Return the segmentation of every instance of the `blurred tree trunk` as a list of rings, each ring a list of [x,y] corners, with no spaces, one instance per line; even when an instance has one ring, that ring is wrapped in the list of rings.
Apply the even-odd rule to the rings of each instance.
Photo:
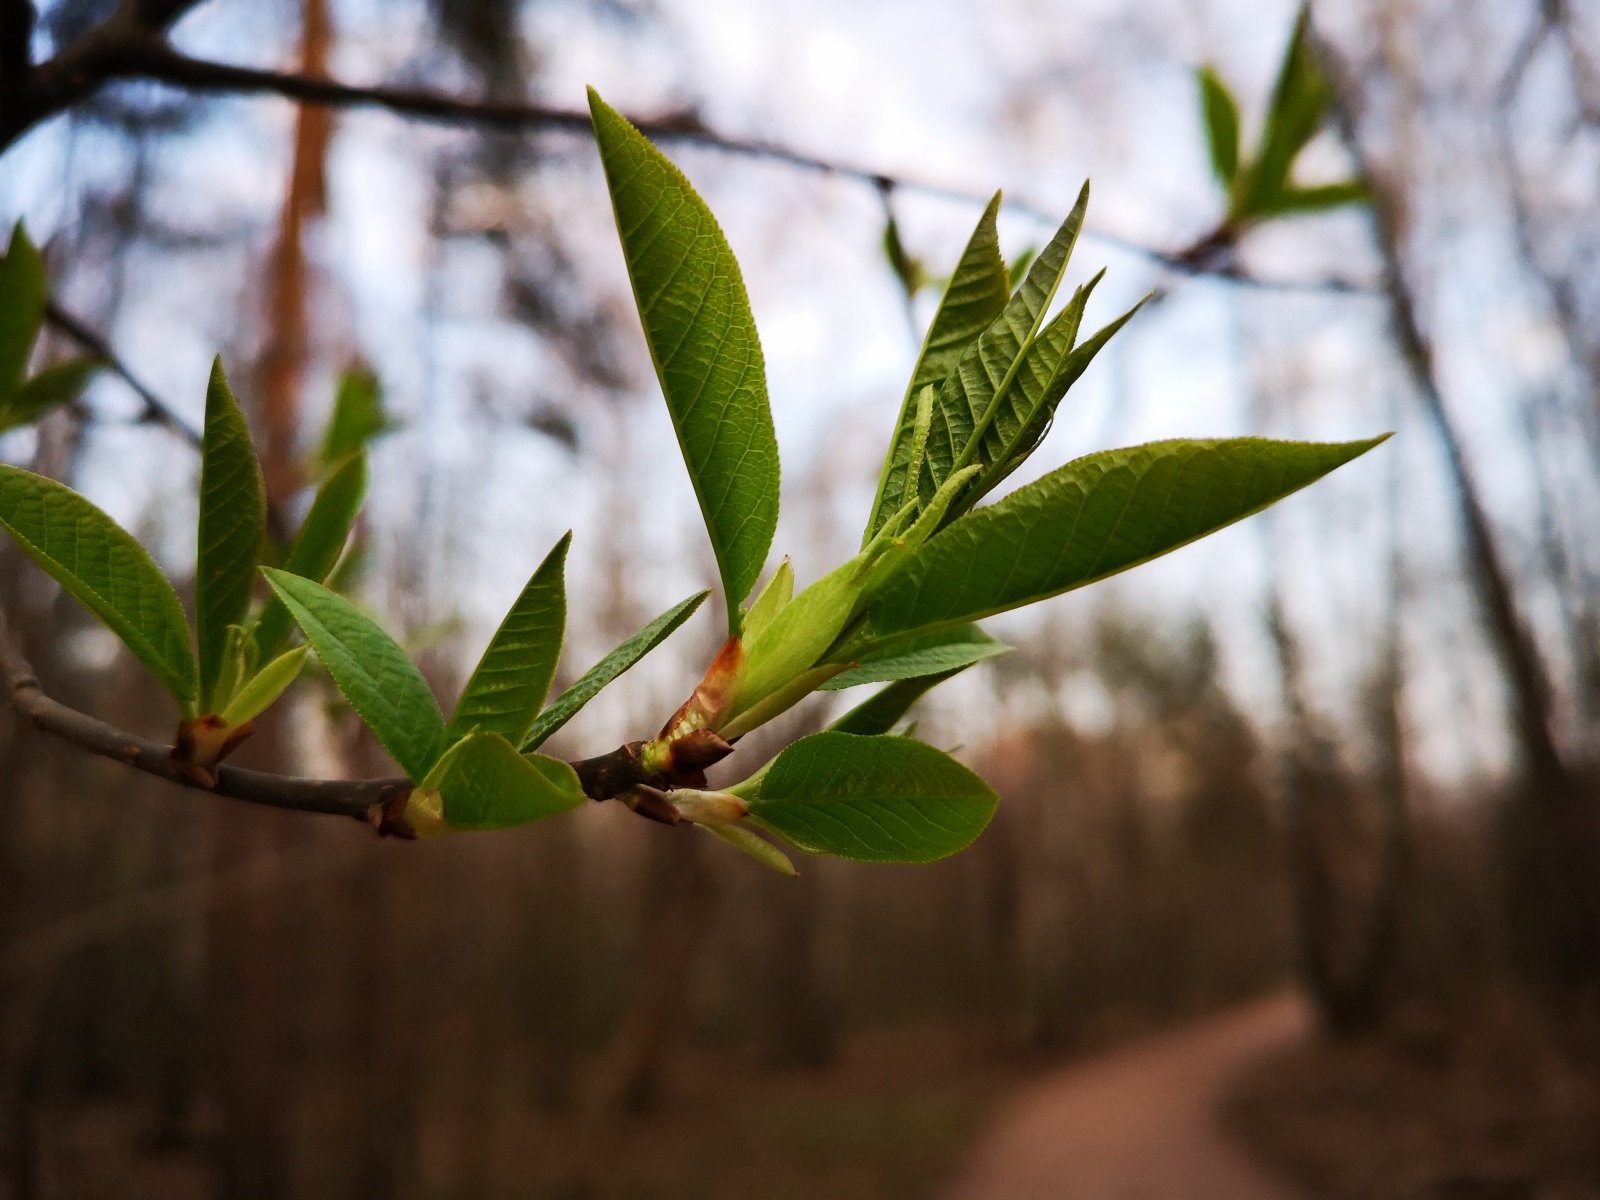
[[[1397,347],[1444,450],[1466,540],[1468,572],[1511,695],[1513,739],[1521,761],[1522,777],[1506,813],[1504,841],[1510,879],[1511,916],[1526,954],[1526,967],[1540,982],[1562,990],[1600,988],[1600,808],[1592,788],[1581,781],[1564,760],[1554,732],[1549,683],[1536,641],[1518,609],[1513,578],[1500,550],[1458,431],[1438,387],[1431,345],[1423,331],[1403,261],[1407,226],[1405,200],[1395,179],[1375,164],[1358,133],[1363,90],[1336,53],[1324,44],[1322,56],[1335,87],[1335,110],[1342,136],[1371,188],[1378,246],[1384,262],[1383,284]]]

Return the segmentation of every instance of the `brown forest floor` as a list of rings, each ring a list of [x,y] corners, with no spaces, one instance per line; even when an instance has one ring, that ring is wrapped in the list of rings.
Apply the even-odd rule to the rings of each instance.
[[[1320,1200],[1600,1200],[1600,1065],[1594,1055],[1596,1014],[1559,1022],[1527,998],[1499,989],[1463,1002],[1411,1005],[1396,1014],[1383,1034],[1357,1039],[1317,1038],[1280,1050],[1244,1074],[1228,1106],[1230,1122],[1260,1154]]]

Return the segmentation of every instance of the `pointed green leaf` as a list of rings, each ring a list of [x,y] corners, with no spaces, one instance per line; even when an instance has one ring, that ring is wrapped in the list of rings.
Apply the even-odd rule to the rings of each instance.
[[[520,744],[524,753],[540,746],[604,688],[633,666],[677,629],[700,605],[710,593],[700,592],[668,610],[607,655],[543,711]]]
[[[310,645],[302,645],[285,652],[269,662],[240,688],[222,711],[221,716],[232,727],[252,720],[277,700],[298,677],[310,649]]]
[[[820,690],[840,690],[865,684],[913,679],[933,675],[944,675],[986,659],[1010,653],[1011,647],[992,638],[975,624],[965,624],[953,629],[910,640],[862,657],[858,665],[822,684]]]
[[[48,366],[23,383],[6,399],[0,399],[0,432],[37,422],[58,406],[76,401],[92,376],[102,365],[99,361],[86,357],[80,357]]]
[[[367,366],[355,366],[345,371],[340,380],[334,403],[317,456],[318,474],[327,474],[351,455],[363,450],[370,441],[398,427],[385,412],[381,384],[375,373]]]
[[[931,538],[867,600],[865,628],[853,639],[863,650],[874,642],[955,625],[1031,603],[1112,575],[1168,552],[1267,507],[1383,441],[1385,437],[1340,444],[1279,442],[1256,438],[1203,441],[1176,440],[1098,453],[1073,461],[990,506],[968,514]]]
[[[566,616],[564,565],[571,538],[570,531],[557,543],[531,577],[494,636],[466,686],[447,729],[448,737],[459,738],[475,728],[502,735],[515,747],[525,737],[546,698],[560,656]]]
[[[65,486],[15,467],[0,464],[0,522],[35,562],[96,614],[171,691],[186,716],[196,716],[197,674],[184,613],[176,593],[148,552],[98,508]]]
[[[944,292],[913,371],[880,478],[878,492],[862,543],[864,547],[907,500],[908,465],[913,455],[916,398],[926,386],[938,388],[972,342],[995,320],[1008,302],[1010,287],[1006,268],[999,252],[996,224],[1001,198],[997,192],[983,213]]]
[[[941,673],[896,681],[845,713],[828,726],[830,730],[860,735],[887,735],[923,695],[934,687],[967,669],[962,666]]]
[[[1226,187],[1231,185],[1238,171],[1240,122],[1237,104],[1228,88],[1210,67],[1203,67],[1197,73],[1202,114],[1205,124],[1212,167],[1219,181]]]
[[[221,672],[229,626],[243,623],[248,610],[265,524],[265,495],[262,474],[244,417],[227,384],[219,357],[214,362],[208,390],[202,452],[195,599],[202,707],[209,712],[216,703],[215,686]]]
[[[794,575],[789,557],[785,556],[770,580],[747,611],[743,624],[742,638],[747,643],[759,637],[777,615],[793,599]]]
[[[1020,285],[1038,252],[1038,246],[1030,246],[1021,251],[1016,258],[1007,266],[1007,287],[1008,293]]]
[[[6,255],[0,262],[0,399],[9,397],[19,385],[25,372],[28,359],[42,323],[47,299],[47,282],[42,259],[19,221],[14,227]]]
[[[1306,187],[1292,187],[1282,192],[1262,215],[1275,216],[1323,211],[1342,206],[1370,201],[1372,192],[1364,180],[1352,179],[1339,183]]]
[[[698,826],[769,868],[789,877],[796,877],[798,873],[789,857],[782,851],[753,831],[740,825],[709,824]]]
[[[1295,159],[1319,128],[1334,94],[1311,44],[1308,8],[1302,8],[1296,22],[1269,106],[1260,151],[1237,183],[1235,218],[1251,219],[1270,212],[1286,190]]]
[[[831,730],[799,740],[780,754],[747,798],[751,821],[781,836],[802,850],[864,861],[922,863],[946,857],[968,846],[989,823],[999,798],[973,771],[931,746],[905,737],[864,737]]]
[[[683,174],[623,117],[589,90],[590,108],[620,236],[645,334],[720,569],[732,634],[736,634],[741,605],[763,569],[776,527],[779,497],[778,449],[767,397],[762,353],[739,267],[716,220]]]
[[[452,830],[463,831],[500,829],[530,823],[580,806],[586,801],[575,772],[568,764],[540,755],[521,755],[502,735],[490,732],[474,732],[455,742],[440,759],[424,784],[441,794],[444,820]]]
[[[262,568],[263,574],[306,635],[322,663],[348,701],[403,770],[414,781],[425,778],[441,750],[444,718],[428,683],[403,649],[374,621],[348,601],[316,583],[280,569]]]
[[[1084,220],[1090,189],[1086,182],[1072,211],[1032,265],[1025,280],[992,325],[969,346],[940,389],[925,450],[917,495],[925,501],[933,496],[948,477],[974,462],[984,435],[1017,374],[1060,283]]]
[[[283,568],[290,573],[321,583],[325,581],[337,563],[364,502],[368,478],[367,460],[364,452],[359,451],[346,457],[336,470],[324,480],[300,529]],[[274,594],[268,598],[254,631],[261,657],[275,655],[289,635],[293,622],[283,602]]]

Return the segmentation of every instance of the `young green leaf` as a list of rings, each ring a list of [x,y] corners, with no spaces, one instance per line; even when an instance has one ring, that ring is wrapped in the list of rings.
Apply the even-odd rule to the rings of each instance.
[[[932,675],[943,675],[986,659],[1010,653],[1013,648],[992,638],[975,624],[965,624],[949,630],[910,640],[862,657],[859,664],[822,684],[820,690],[839,690],[867,684],[912,679]]]
[[[777,615],[793,598],[794,576],[790,558],[786,555],[769,581],[747,611],[743,624],[742,638],[748,643],[759,637]]]
[[[557,543],[531,577],[494,636],[464,690],[446,731],[453,740],[476,729],[502,735],[514,747],[525,737],[546,698],[560,655],[566,616],[564,565],[571,538],[570,531]]]
[[[1309,9],[1302,7],[1285,54],[1269,106],[1260,148],[1235,194],[1235,218],[1251,219],[1270,213],[1289,187],[1289,179],[1296,157],[1319,128],[1333,94],[1310,40]]]
[[[35,562],[96,614],[171,691],[187,718],[197,715],[197,674],[183,608],[173,588],[145,549],[92,503],[65,486],[15,467],[0,464],[0,522]]]
[[[570,765],[541,755],[520,755],[510,742],[496,732],[474,732],[455,742],[442,756],[423,785],[437,790],[442,798],[444,820],[451,830],[462,831],[501,829],[533,822],[581,806],[586,798]]]
[[[1238,170],[1240,121],[1237,105],[1230,91],[1211,67],[1203,67],[1197,73],[1202,114],[1206,129],[1212,167],[1219,181],[1226,187],[1231,186]]]
[[[968,668],[961,666],[941,673],[899,680],[884,688],[834,721],[828,728],[833,731],[862,735],[887,735],[922,696],[937,685]]]
[[[367,366],[355,366],[345,371],[340,380],[333,407],[317,457],[318,473],[325,474],[338,466],[351,455],[364,449],[368,442],[398,427],[388,417],[384,408],[381,385],[375,373]]]
[[[705,830],[769,868],[789,877],[796,877],[798,873],[789,857],[775,846],[751,830],[737,824],[708,824],[696,826]]]
[[[0,394],[0,432],[37,422],[58,406],[75,401],[83,391],[90,378],[103,365],[94,358],[80,357],[51,365],[24,382],[7,398]]]
[[[440,751],[445,721],[430,687],[404,650],[377,624],[348,601],[316,583],[280,569],[262,568],[264,576],[298,623],[342,693],[406,774],[414,781],[424,779]]]
[[[19,221],[14,227],[6,255],[0,262],[0,398],[9,397],[19,385],[24,375],[28,359],[42,323],[47,297],[47,282],[42,259]]]
[[[221,673],[229,626],[243,623],[248,610],[265,524],[265,494],[262,474],[244,417],[227,384],[219,356],[214,362],[207,395],[200,487],[195,606],[202,708],[208,712],[227,703],[228,698],[215,695],[216,683]]]
[[[924,863],[946,857],[968,846],[990,822],[999,798],[978,775],[936,748],[908,738],[859,736],[831,730],[799,740],[781,753],[748,796],[750,820],[808,852],[830,854],[862,861]]]
[[[1291,187],[1281,193],[1263,215],[1274,216],[1325,211],[1334,208],[1357,203],[1367,203],[1371,198],[1370,189],[1364,180],[1353,179],[1338,183],[1306,187]]]
[[[927,333],[909,383],[880,478],[877,496],[861,543],[865,546],[910,497],[907,492],[908,466],[913,455],[916,400],[924,387],[940,385],[972,342],[997,318],[1011,294],[1006,268],[999,252],[996,224],[1001,198],[997,192],[983,213],[944,292]]]
[[[716,220],[684,175],[624,118],[589,90],[590,109],[623,249],[646,337],[720,569],[732,635],[737,633],[741,605],[761,573],[777,526],[779,490],[778,450],[767,395],[762,353],[739,267]]]
[[[1070,214],[1031,266],[1023,284],[1010,299],[999,317],[968,347],[940,389],[923,458],[916,495],[926,502],[949,476],[973,463],[984,435],[1013,382],[1060,283],[1084,220],[1090,189],[1086,182]]]
[[[567,722],[604,688],[633,666],[677,629],[700,605],[710,593],[702,592],[681,602],[658,617],[607,655],[545,709],[536,720],[521,744],[521,751],[530,751],[541,745]]]
[[[991,505],[961,518],[925,543],[867,600],[865,628],[833,656],[836,661],[853,659],[876,642],[963,623],[1031,603],[1112,575],[1175,549],[1256,512],[1383,442],[1387,436],[1343,444],[1279,442],[1256,438],[1201,441],[1175,440],[1098,453],[1073,461]]]
[[[323,481],[282,568],[290,573],[321,583],[325,581],[338,561],[364,501],[368,477],[366,454],[360,451],[350,455]],[[255,636],[260,655],[266,658],[275,655],[289,635],[293,621],[281,600],[274,594],[268,598],[256,627]]]
[[[310,645],[302,645],[291,649],[271,660],[238,689],[220,715],[231,726],[237,726],[253,719],[276,701],[298,677],[310,649]]]

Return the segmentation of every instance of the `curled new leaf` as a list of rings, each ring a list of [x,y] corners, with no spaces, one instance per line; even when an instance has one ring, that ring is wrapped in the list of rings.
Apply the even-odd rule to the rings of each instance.
[[[57,407],[76,401],[95,372],[101,368],[101,363],[91,358],[81,357],[50,365],[26,380],[7,397],[0,395],[0,433],[39,421]]]
[[[407,654],[380,626],[345,599],[314,582],[278,569],[261,569],[303,631],[340,690],[389,753],[412,780],[423,780],[438,757],[444,728],[444,719],[429,685]]]
[[[187,718],[196,715],[198,694],[197,672],[185,616],[175,591],[146,550],[92,503],[63,485],[15,467],[0,464],[0,522],[39,565],[100,618],[171,691]]]
[[[199,654],[201,705],[208,712],[225,705],[231,697],[216,695],[230,628],[242,623],[248,610],[265,523],[265,493],[262,475],[245,420],[229,388],[219,358],[214,363],[208,389],[203,439],[195,590],[196,632]]]
[[[922,696],[934,687],[965,670],[964,665],[938,674],[899,680],[884,688],[831,723],[829,730],[860,735],[888,734]]]
[[[1231,186],[1239,167],[1240,118],[1236,102],[1227,87],[1210,67],[1204,67],[1197,72],[1202,112],[1206,129],[1212,167],[1218,179],[1225,186]]]
[[[965,848],[982,832],[993,815],[998,797],[978,775],[938,749],[909,738],[860,736],[831,731],[804,738],[785,749],[752,786],[730,789],[748,800],[750,820],[808,852],[830,854],[863,861],[917,863],[935,861]]]
[[[658,617],[607,655],[545,709],[534,722],[520,747],[525,752],[537,748],[567,722],[604,688],[633,666],[677,629],[694,612],[710,593],[702,592],[681,602]]]
[[[1012,648],[990,637],[976,625],[968,624],[920,638],[911,640],[862,657],[858,664],[822,684],[820,690],[839,690],[871,683],[897,681],[937,675],[948,677],[950,672],[990,658],[1010,653]]]
[[[0,400],[8,398],[20,384],[25,372],[28,359],[42,323],[47,297],[47,284],[43,262],[19,221],[14,227],[5,257],[0,260]]]
[[[762,353],[739,267],[714,216],[679,169],[591,89],[589,95],[593,124],[644,331],[718,563],[729,613],[730,634],[736,634],[741,605],[761,572],[776,528],[779,499],[778,449],[767,396]]]
[[[490,732],[474,732],[454,743],[442,756],[423,785],[436,791],[442,799],[442,819],[448,831],[486,830],[512,827],[549,817],[582,805],[586,799],[571,765],[545,756],[520,754],[501,734]]]

